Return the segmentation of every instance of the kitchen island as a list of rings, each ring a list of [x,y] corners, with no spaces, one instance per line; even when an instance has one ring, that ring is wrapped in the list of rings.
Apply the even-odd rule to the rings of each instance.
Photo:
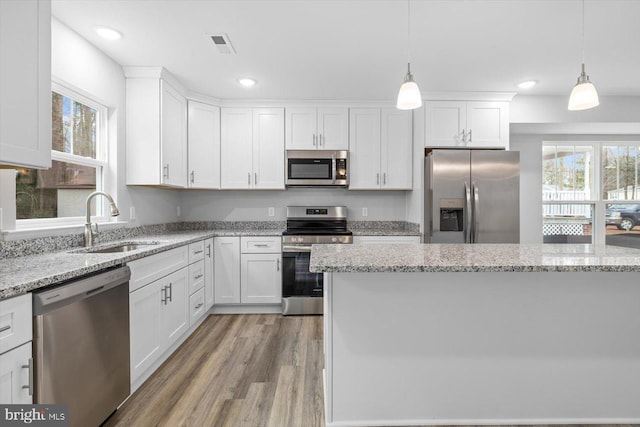
[[[326,421],[328,426],[467,424],[640,423],[640,250],[607,246],[581,245],[487,245],[408,244],[404,245],[313,245],[310,270],[325,273],[324,320]]]

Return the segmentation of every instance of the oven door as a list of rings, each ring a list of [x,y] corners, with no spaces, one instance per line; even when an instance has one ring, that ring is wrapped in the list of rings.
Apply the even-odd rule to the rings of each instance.
[[[302,246],[298,247],[290,246],[283,251],[282,256],[283,267],[282,278],[282,294],[283,298],[292,297],[323,297],[323,273],[309,273],[310,253],[310,246]]]

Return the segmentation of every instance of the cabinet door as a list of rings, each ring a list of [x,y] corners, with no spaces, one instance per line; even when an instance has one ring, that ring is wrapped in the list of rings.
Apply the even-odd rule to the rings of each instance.
[[[239,237],[218,237],[214,238],[215,282],[214,300],[215,304],[235,304],[240,303],[240,256]]]
[[[466,106],[466,102],[433,101],[425,103],[425,112],[426,116],[425,131],[426,136],[425,147],[464,147],[467,145],[463,141],[463,130],[466,131],[467,113]]]
[[[187,130],[186,121],[187,110],[186,103],[186,99],[175,89],[165,81],[161,80],[161,164],[162,168],[161,183],[165,185],[180,187],[187,187],[187,165],[186,134]]]
[[[380,125],[380,109],[376,108],[363,108],[353,109],[350,110],[350,118],[349,185],[349,190],[358,190],[379,189],[381,182],[380,159],[381,128]]]
[[[188,184],[189,188],[220,189],[220,108],[218,107],[194,101],[188,101]]]
[[[162,352],[161,313],[163,296],[161,291],[165,283],[159,280],[130,293],[130,355],[131,379],[132,383],[155,362]]]
[[[260,189],[284,189],[284,158],[285,154],[284,149],[284,109],[280,108],[253,109],[253,188]]]
[[[214,303],[214,253],[213,255],[214,247],[213,238],[205,240],[205,284],[204,288],[205,298],[205,311],[210,309]]]
[[[252,175],[253,170],[252,155],[253,136],[252,115],[252,110],[248,108],[221,108],[221,189],[247,189],[251,187],[254,178]]]
[[[318,148],[325,150],[349,150],[349,112],[348,108],[318,108],[317,117]]]
[[[317,121],[315,108],[286,108],[286,114],[285,141],[287,150],[299,149],[317,149],[317,140],[316,129]]]
[[[51,167],[51,6],[49,1],[26,0],[14,1],[1,0],[0,8],[0,165],[14,165],[47,169]]]
[[[162,306],[162,319],[163,351],[173,344],[189,327],[188,270],[186,267],[173,273],[161,280],[166,288],[164,297],[166,302]]]
[[[381,133],[382,131],[381,144],[381,188],[392,190],[410,190],[412,187],[412,152],[413,148],[412,137],[412,118],[410,112],[393,109],[383,109],[381,114],[382,118]]]
[[[241,301],[243,304],[248,303],[281,303],[282,272],[281,274],[281,254],[242,254],[241,287]]]
[[[509,143],[509,106],[507,102],[468,102],[467,107],[467,131],[471,135],[467,138],[469,147],[495,147],[508,149]]]
[[[32,344],[29,342],[0,356],[0,404],[32,404],[32,395],[29,394],[29,380],[30,382],[29,362],[32,357]]]
[[[204,289],[201,289],[189,297],[189,310],[190,326],[193,326],[202,316],[206,311],[204,297]]]

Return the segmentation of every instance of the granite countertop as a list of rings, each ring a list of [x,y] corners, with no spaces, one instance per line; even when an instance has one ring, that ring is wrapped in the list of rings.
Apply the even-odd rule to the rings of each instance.
[[[640,250],[613,246],[570,244],[381,244],[374,247],[369,245],[312,245],[310,272],[586,272],[593,271],[616,272],[640,272]]]
[[[0,300],[96,272],[107,268],[124,264],[131,261],[191,243],[212,237],[223,236],[281,236],[282,229],[216,229],[218,230],[183,231],[137,236],[98,245],[96,247],[110,247],[129,242],[142,243],[148,243],[142,248],[123,253],[88,253],[83,247],[78,247],[57,251],[5,259],[0,260]]]

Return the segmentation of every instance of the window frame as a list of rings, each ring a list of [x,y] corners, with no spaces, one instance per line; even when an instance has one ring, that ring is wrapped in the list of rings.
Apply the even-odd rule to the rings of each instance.
[[[96,124],[96,159],[58,151],[51,149],[51,156],[52,160],[96,168],[96,191],[108,191],[105,187],[109,179],[108,142],[109,138],[108,131],[108,108],[85,92],[66,83],[52,80],[51,85],[51,93],[55,92],[87,106],[97,111]],[[72,217],[50,218],[16,219],[15,226],[15,231],[43,228],[52,228],[82,225],[86,222],[85,216],[76,216]],[[110,218],[106,213],[106,208],[104,198],[99,197],[94,199],[96,211],[91,217],[92,222],[109,222]]]
[[[580,204],[592,205],[593,218],[592,219],[592,228],[593,244],[606,244],[606,205],[611,204],[635,204],[640,203],[640,199],[626,200],[614,200],[604,199],[602,192],[603,185],[602,181],[603,159],[602,152],[605,146],[636,146],[640,147],[640,141],[628,140],[593,140],[589,141],[579,140],[564,141],[542,140],[541,155],[545,146],[593,146],[593,187],[591,192],[592,198],[587,200],[546,201],[542,197],[542,202],[543,212],[545,205]],[[543,182],[539,183],[542,187]]]

